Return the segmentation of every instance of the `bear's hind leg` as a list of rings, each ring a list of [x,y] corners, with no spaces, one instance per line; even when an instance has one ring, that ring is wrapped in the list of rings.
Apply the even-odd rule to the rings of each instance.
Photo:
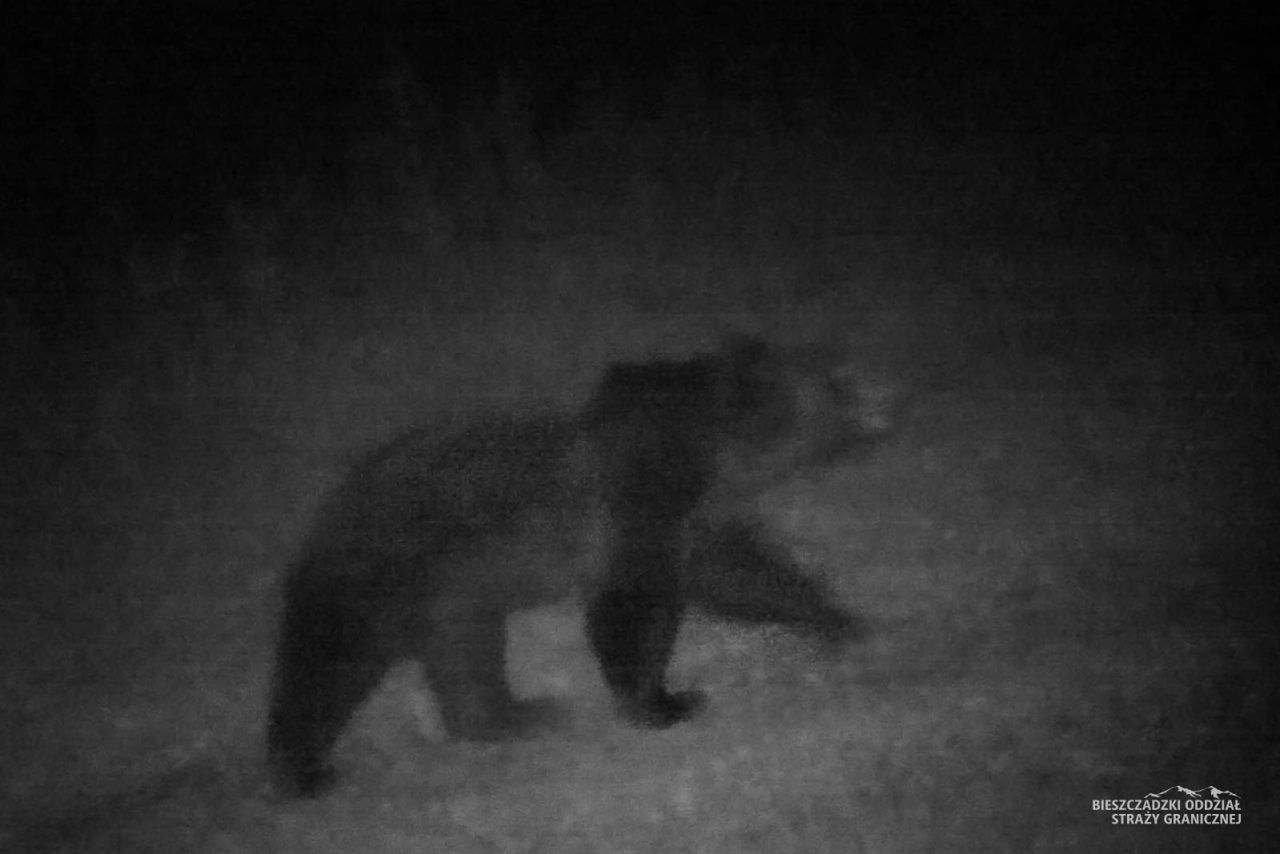
[[[279,785],[283,790],[311,797],[322,793],[334,779],[326,758],[354,712],[385,675],[390,662],[365,622],[347,610],[344,592],[321,588],[298,592],[286,611],[268,723],[268,754]]]
[[[524,738],[561,723],[565,717],[562,707],[552,699],[520,701],[513,696],[508,686],[505,670],[506,640],[506,613],[502,609],[487,607],[460,607],[455,602],[452,607],[433,609],[430,640],[420,660],[439,705],[445,728],[451,736],[474,741],[500,741]]]

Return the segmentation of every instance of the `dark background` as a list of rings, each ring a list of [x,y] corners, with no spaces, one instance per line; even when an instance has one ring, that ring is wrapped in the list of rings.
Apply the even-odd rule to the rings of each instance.
[[[330,231],[394,230],[391,212],[409,193],[431,193],[441,211],[435,231],[456,240],[583,231],[565,187],[643,173],[664,190],[693,197],[709,170],[750,169],[747,159],[794,150],[815,158],[806,177],[820,182],[827,155],[877,171],[864,149],[893,148],[902,185],[918,177],[911,156],[938,146],[967,158],[935,182],[963,180],[972,206],[1024,183],[1022,208],[1058,208],[1027,223],[1025,210],[1004,210],[998,223],[951,215],[936,223],[886,223],[890,230],[1032,229],[1067,234],[1121,231],[1127,240],[1160,235],[1172,241],[1261,238],[1274,228],[1274,114],[1269,96],[1269,31],[1263,22],[1226,10],[1181,3],[590,3],[438,2],[356,5],[84,2],[30,8],[5,37],[3,234],[10,300],[43,341],[116,334],[112,324],[138,310],[140,289],[126,265],[130,247],[199,240],[209,254],[226,251],[227,206],[287,207],[287,188],[307,182],[312,220],[284,230],[320,229],[314,207],[328,207]],[[664,229],[687,237],[744,225],[669,214]],[[868,229],[835,216],[831,231]],[[599,131],[585,150],[580,142],[586,127]],[[559,186],[529,186],[534,172]],[[848,169],[828,171],[832,181],[848,181]]]

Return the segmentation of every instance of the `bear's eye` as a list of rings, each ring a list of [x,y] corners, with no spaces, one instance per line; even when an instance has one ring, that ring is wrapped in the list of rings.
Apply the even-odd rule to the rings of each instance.
[[[869,436],[884,436],[893,433],[902,402],[902,390],[892,379],[873,372],[850,371],[848,380],[845,384],[845,406],[852,421],[863,434]]]
[[[796,414],[802,424],[809,424],[824,414],[834,403],[840,407],[841,397],[840,389],[827,378],[817,382],[797,382],[794,392],[794,403]]]

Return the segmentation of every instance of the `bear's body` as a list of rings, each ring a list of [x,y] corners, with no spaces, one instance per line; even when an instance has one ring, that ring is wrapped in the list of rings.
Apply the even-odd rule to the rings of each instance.
[[[747,510],[757,489],[835,448],[833,432],[858,433],[856,420],[837,411],[851,403],[825,378],[798,377],[764,345],[749,338],[697,359],[613,365],[582,414],[489,417],[444,440],[422,431],[410,433],[360,462],[322,510],[285,584],[283,621],[268,729],[269,755],[284,787],[313,795],[330,780],[326,757],[355,710],[399,659],[419,660],[439,701],[445,727],[453,736],[483,740],[519,737],[540,722],[543,706],[515,700],[505,681],[506,618],[511,613],[579,594],[586,603],[588,640],[623,715],[641,725],[663,727],[689,718],[702,702],[696,692],[668,693],[664,678],[681,618],[690,604],[728,618],[781,623],[836,641],[856,634],[855,620],[769,541]]]

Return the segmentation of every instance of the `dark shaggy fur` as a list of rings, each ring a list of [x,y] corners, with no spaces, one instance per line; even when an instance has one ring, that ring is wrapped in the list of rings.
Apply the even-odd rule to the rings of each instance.
[[[456,737],[485,740],[520,737],[544,720],[545,705],[519,702],[511,695],[503,673],[507,615],[577,593],[586,601],[588,640],[623,715],[642,726],[665,727],[689,718],[703,703],[698,692],[669,692],[664,678],[681,618],[690,604],[731,619],[784,624],[832,641],[856,636],[857,623],[822,587],[802,573],[750,518],[750,501],[765,485],[852,447],[848,440],[864,438],[849,391],[827,375],[801,372],[753,338],[730,341],[721,352],[690,359],[614,365],[606,372],[587,407],[579,415],[488,418],[443,441],[425,432],[412,432],[361,461],[321,511],[301,555],[288,574],[268,733],[269,756],[284,788],[313,795],[331,780],[326,757],[356,708],[400,658],[420,661],[436,694],[447,730]]]

